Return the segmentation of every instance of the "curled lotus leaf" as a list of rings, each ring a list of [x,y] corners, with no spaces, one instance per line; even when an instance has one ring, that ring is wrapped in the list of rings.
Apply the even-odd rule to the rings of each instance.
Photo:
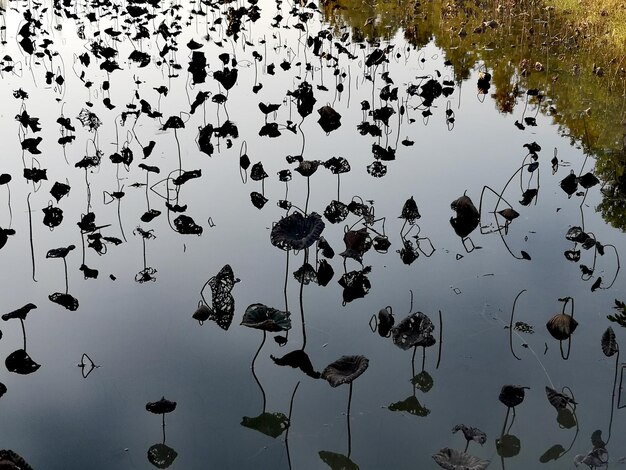
[[[611,357],[619,351],[619,347],[616,341],[616,337],[614,332],[612,328],[608,327],[606,331],[603,333],[601,342],[602,350],[606,357]]]
[[[417,204],[412,195],[404,204],[400,217],[401,218],[412,224],[421,217],[418,208]]]
[[[359,355],[353,356],[343,356],[326,367],[321,374],[321,378],[328,381],[330,385],[334,388],[344,384],[350,384],[364,372],[368,367],[369,361],[365,356]]]
[[[564,314],[556,314],[547,322],[546,326],[550,334],[556,339],[560,341],[567,340],[573,333],[579,324],[572,316]]]
[[[417,312],[408,316],[399,323],[391,330],[393,343],[402,349],[407,350],[413,347],[419,346],[428,347],[436,343],[432,333],[434,330],[434,326],[430,318],[421,312]]]
[[[162,443],[158,443],[151,446],[148,451],[147,456],[149,462],[154,466],[160,469],[164,469],[171,466],[178,455],[176,451],[172,448]]]
[[[146,410],[152,413],[157,414],[164,414],[172,412],[176,409],[177,403],[166,399],[163,397],[158,401],[154,402],[150,402],[146,404]]]
[[[566,408],[568,404],[576,405],[576,402],[570,397],[551,388],[546,385],[545,389],[547,397],[549,402],[555,409],[560,410]]]
[[[449,448],[444,448],[432,456],[436,463],[441,467],[447,470],[483,470],[487,468],[491,461],[481,459],[472,455]]]
[[[263,330],[269,332],[277,332],[290,330],[291,326],[290,313],[277,310],[277,309],[259,303],[255,303],[247,307],[242,320],[241,325],[252,328]]]
[[[609,460],[608,451],[603,447],[599,447],[594,449],[585,455],[580,454],[575,456],[574,462],[577,468],[581,464],[585,464],[590,468],[594,468],[607,467]]]
[[[474,441],[482,445],[486,442],[487,438],[486,434],[478,428],[467,426],[463,424],[457,424],[452,430],[453,434],[454,433],[461,431],[467,441]]]
[[[299,250],[307,248],[313,245],[320,237],[325,225],[320,215],[314,212],[307,216],[295,211],[293,214],[283,218],[273,226],[270,236],[270,240],[273,245],[283,250]]]
[[[0,468],[14,469],[25,470],[33,470],[33,468],[19,455],[15,452],[11,450],[6,450],[4,449],[0,451]]]
[[[349,162],[345,158],[341,157],[332,157],[322,164],[334,174],[339,174],[349,172],[351,168]]]
[[[255,430],[273,438],[276,438],[282,434],[289,426],[289,419],[282,413],[273,413],[265,412],[256,417],[243,417],[241,424],[243,426]]]
[[[529,387],[525,387],[513,385],[504,385],[501,390],[499,397],[499,401],[509,408],[515,407],[521,404],[525,397],[525,390]]]
[[[317,273],[311,264],[305,262],[300,268],[293,273],[295,279],[300,283],[307,285],[312,282],[316,283],[318,282],[317,277]]]

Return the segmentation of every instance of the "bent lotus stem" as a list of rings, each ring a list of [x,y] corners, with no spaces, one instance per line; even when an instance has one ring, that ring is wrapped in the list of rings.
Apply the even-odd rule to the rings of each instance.
[[[305,320],[304,313],[303,296],[304,276],[302,276],[300,284],[299,299],[299,303],[301,316],[302,330],[303,344],[301,349],[304,350],[306,346],[306,342],[307,340],[306,335]],[[305,264],[308,262],[309,248],[305,248],[304,263]],[[345,258],[344,261],[345,263]]]
[[[162,441],[164,445],[166,440],[165,425],[165,414],[162,414],[162,428],[163,439]]]
[[[570,445],[559,457],[559,458],[566,454],[572,449],[575,442],[579,433],[579,425],[578,420],[576,414],[576,404],[570,404],[572,409],[572,413],[576,424],[576,431],[574,436]],[[563,387],[562,392],[563,394],[566,390],[571,397],[572,401],[576,400],[572,391],[569,387]]]
[[[255,372],[255,362],[260,352],[263,347],[266,340],[267,335],[265,330],[263,330],[263,339],[256,353],[253,358],[251,366],[252,373],[254,378],[258,385],[261,391],[263,399],[263,413],[265,413],[266,407],[266,395],[264,389],[259,380]]]
[[[567,354],[564,353],[563,348],[563,342],[561,339],[559,342],[561,356],[563,360],[568,360],[570,353],[571,349],[572,335],[570,334],[568,338]],[[568,296],[564,300],[564,304],[562,310],[562,314],[565,314],[565,310],[568,303],[571,301],[570,316],[573,320],[574,314],[574,299]]]
[[[510,350],[512,354],[517,360],[521,360],[521,358],[516,355],[513,348],[512,338],[513,330],[513,321],[516,304],[516,303],[518,299],[521,295],[522,293],[526,292],[526,289],[522,289],[517,295],[514,300],[513,304],[510,318],[509,331],[509,340]]]
[[[611,282],[608,286],[604,287],[601,286],[600,288],[606,290],[611,288],[616,280],[620,270],[621,269],[620,262],[619,254],[616,248],[613,244],[608,244],[603,246],[607,247],[611,247],[614,251],[616,256],[617,266],[615,274]]]

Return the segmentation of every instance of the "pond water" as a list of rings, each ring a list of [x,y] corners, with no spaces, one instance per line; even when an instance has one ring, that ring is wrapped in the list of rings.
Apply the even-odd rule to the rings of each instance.
[[[439,468],[432,456],[445,448],[465,452],[467,442],[457,425],[479,428],[487,436],[468,443],[467,452],[497,468],[573,468],[575,459],[615,467],[624,462],[626,422],[618,345],[625,338],[623,327],[606,316],[624,314],[626,294],[619,260],[626,243],[621,227],[620,114],[624,112],[619,69],[606,64],[606,75],[586,70],[595,52],[575,50],[547,9],[526,14],[478,4],[473,11],[447,11],[439,2],[302,5],[262,0],[258,2],[10,2],[2,12],[2,161],[0,165],[1,299],[3,317],[0,351],[6,357],[0,411],[5,426],[1,443],[38,469],[194,469]],[[338,368],[356,369],[346,384],[331,388],[326,367],[343,356],[357,356]],[[175,410],[161,416],[145,409],[162,398],[176,402]],[[578,82],[569,60],[584,68]],[[588,93],[587,80],[595,80],[597,96]],[[304,220],[312,230],[291,228]]]

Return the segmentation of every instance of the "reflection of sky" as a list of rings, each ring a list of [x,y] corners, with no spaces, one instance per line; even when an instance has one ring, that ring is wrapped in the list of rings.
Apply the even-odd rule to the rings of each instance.
[[[258,73],[264,87],[257,96],[249,95],[254,79],[251,47],[236,52],[241,67],[238,84],[229,94],[228,112],[241,133],[230,150],[224,146],[211,158],[199,153],[193,139],[202,120],[201,109],[179,133],[184,169],[202,169],[203,177],[183,186],[180,199],[204,230],[202,237],[176,235],[168,228],[164,213],[150,225],[158,238],[146,242],[147,264],[157,269],[157,282],[139,285],[131,281],[142,266],[141,238],[131,234],[146,206],[143,190],[128,187],[146,176],[136,168],[142,150],[134,143],[135,160],[130,175],[121,169],[126,192],[121,211],[127,242],[100,256],[88,249],[86,265],[100,270],[99,280],[83,281],[80,265],[80,238],[75,224],[86,208],[85,173],[72,165],[84,156],[87,133],[80,129],[75,143],[67,148],[68,167],[56,142],[59,110],[52,91],[42,86],[42,66],[33,67],[36,84],[25,66],[22,78],[6,75],[0,92],[5,103],[1,135],[7,157],[0,170],[12,174],[13,225],[17,233],[0,253],[3,265],[0,292],[5,312],[31,301],[39,306],[27,318],[28,352],[43,367],[32,376],[2,375],[9,390],[0,402],[2,422],[8,423],[3,445],[24,455],[35,468],[148,468],[146,450],[161,439],[160,419],[144,411],[145,403],[165,397],[178,402],[177,410],[167,417],[167,443],[179,453],[174,468],[288,468],[284,444],[239,425],[242,417],[261,414],[261,394],[248,370],[262,333],[238,327],[245,306],[256,301],[282,308],[285,254],[268,244],[270,225],[282,215],[274,203],[285,194],[274,174],[287,166],[283,157],[300,152],[301,137],[286,132],[277,140],[256,138],[262,119],[256,102],[279,103],[297,86],[298,61],[304,61],[303,49],[288,30],[280,30],[283,49],[271,50],[276,40],[259,24],[252,27],[251,38],[266,37],[268,61],[276,63],[276,77]],[[614,298],[624,297],[623,284],[591,294],[590,285],[579,280],[579,267],[564,260],[562,252],[572,246],[563,237],[569,226],[581,223],[577,199],[568,200],[557,184],[570,168],[549,174],[553,148],[578,171],[583,158],[539,115],[537,127],[518,132],[511,119],[498,115],[491,100],[480,103],[475,96],[475,77],[463,84],[460,109],[457,89],[450,99],[457,121],[451,133],[444,124],[445,99],[439,99],[427,126],[415,110],[408,112],[417,121],[396,131],[398,114],[391,118],[389,146],[406,137],[416,142],[413,147],[399,147],[384,179],[373,179],[364,170],[371,161],[371,138],[358,135],[354,128],[361,121],[360,100],[371,99],[372,83],[363,79],[362,64],[341,60],[352,81],[341,97],[334,98],[332,69],[322,70],[328,93],[316,92],[316,108],[329,103],[342,115],[342,129],[326,136],[318,125],[316,111],[304,121],[305,159],[349,158],[353,171],[341,178],[342,200],[356,195],[375,202],[376,216],[384,216],[392,247],[389,254],[366,253],[364,264],[373,266],[369,296],[342,307],[338,277],[343,269],[337,256],[331,263],[336,273],[328,288],[304,287],[307,326],[307,351],[318,370],[344,354],[366,354],[371,366],[355,383],[352,407],[352,459],[363,468],[432,468],[431,455],[443,446],[461,448],[464,439],[449,432],[459,422],[484,429],[490,439],[482,449],[472,443],[471,452],[497,460],[494,442],[507,410],[496,399],[504,383],[531,386],[511,431],[522,440],[522,453],[506,463],[508,468],[532,468],[545,450],[558,441],[567,449],[574,430],[559,430],[542,388],[551,382],[556,389],[568,384],[576,394],[581,431],[575,449],[551,468],[569,468],[574,454],[588,451],[591,431],[608,426],[612,364],[600,354],[599,340]],[[286,349],[269,340],[257,361],[257,373],[268,394],[267,411],[287,413],[293,386],[302,381],[295,398],[289,439],[293,468],[323,468],[318,451],[347,452],[345,413],[348,387],[333,389],[294,370],[273,365],[268,355],[281,355],[301,345],[297,284],[289,277],[289,302],[294,327]],[[483,184],[499,190],[523,160],[525,142],[540,142],[541,190],[537,206],[521,207],[517,179],[505,196],[522,215],[511,226],[507,240],[515,253],[525,249],[533,258],[531,262],[513,261],[496,234],[471,237],[481,249],[456,260],[463,247],[449,225],[450,202],[466,192],[477,204]],[[414,309],[428,313],[437,325],[437,310],[444,312],[444,343],[441,367],[435,371],[436,348],[427,351],[426,368],[434,378],[433,390],[416,396],[432,412],[425,419],[388,411],[385,406],[411,396],[411,355],[368,331],[369,317],[387,304],[393,306],[397,322],[409,312],[409,289],[414,290]],[[115,171],[107,158],[115,149],[114,117],[131,98],[130,76],[141,72],[140,92],[155,108],[158,96],[150,88],[167,83],[171,92],[160,104],[165,118],[186,109],[185,74],[170,84],[160,71],[121,64],[127,71],[112,74],[111,100],[119,108],[106,112],[93,93],[94,110],[105,122],[98,136],[104,155],[101,169],[88,175],[98,224],[112,224],[102,233],[120,237],[115,204],[103,205],[102,192],[116,190]],[[31,280],[26,197],[32,187],[24,184],[14,117],[20,105],[10,94],[19,86],[32,94],[26,105],[30,114],[41,118],[44,139],[38,159],[48,170],[48,183],[31,196],[37,284]],[[192,319],[202,284],[228,262],[242,282],[235,286],[236,315],[228,333],[209,323],[200,328]],[[401,207],[411,195],[419,204],[421,235],[430,237],[437,250],[431,259],[421,256],[411,267],[401,264],[398,256]],[[575,296],[578,327],[570,360],[564,363],[543,325],[560,307],[557,297]],[[408,83],[437,70],[451,76],[434,46],[425,48],[423,65],[413,51],[406,62],[390,62],[390,74],[403,95]],[[160,166],[163,174],[176,168],[176,144],[172,131],[163,132],[144,115],[134,129],[142,142],[158,141],[148,164]],[[75,119],[88,95],[72,71],[72,50],[79,46],[68,23],[62,31],[66,81],[65,115]],[[269,176],[264,191],[270,202],[261,212],[250,205],[249,192],[262,190],[259,182],[242,184],[237,170],[240,145],[245,138],[251,163],[262,161]],[[72,243],[79,248],[69,255],[69,290],[82,304],[77,312],[64,311],[45,297],[64,288],[62,262],[45,259],[46,250]],[[59,205],[66,212],[63,224],[52,232],[40,224],[51,183],[68,177],[73,189]],[[321,167],[311,179],[310,209],[321,212],[336,192],[336,177]],[[529,291],[519,299],[517,318],[535,326],[536,334],[513,337],[520,363],[509,354],[507,325],[513,298],[523,288]],[[593,209],[600,195],[592,190],[586,202],[585,224],[601,241],[623,247],[619,233],[605,226]],[[21,347],[19,324],[3,323],[2,355]],[[306,181],[296,172],[289,186],[289,200],[304,207]],[[84,381],[76,365],[85,351],[101,366]],[[343,225],[327,225],[324,235],[338,253],[342,250]],[[278,65],[290,47],[296,55],[291,72],[283,72]],[[606,280],[613,274],[610,253],[598,261]],[[0,188],[2,226],[8,226],[5,188]],[[218,91],[210,76],[206,84],[189,90],[191,100],[199,90]],[[230,51],[213,46],[208,54],[211,71],[220,68],[212,53]],[[205,32],[200,28],[181,38],[181,62],[189,34],[199,38]],[[623,433],[625,425],[617,412],[612,435]],[[14,34],[18,17],[12,12],[7,21],[9,36]],[[214,104],[207,105],[206,122],[217,123]],[[96,84],[102,81],[94,63],[86,72]],[[289,118],[288,105],[277,113],[280,123]],[[162,201],[151,193],[151,207],[162,209]],[[10,36],[7,53],[20,57]],[[128,126],[119,129],[120,143],[127,139]],[[291,272],[303,257],[290,259]],[[121,45],[120,57],[126,57],[129,45]],[[351,259],[347,270],[359,269]],[[293,105],[292,120],[300,120]],[[378,76],[375,93],[383,85]],[[208,216],[217,224],[209,229]]]

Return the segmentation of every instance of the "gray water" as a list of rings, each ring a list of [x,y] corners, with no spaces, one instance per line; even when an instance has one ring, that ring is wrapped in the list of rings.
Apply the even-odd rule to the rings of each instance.
[[[164,439],[160,416],[146,412],[145,405],[163,396],[178,403],[175,411],[165,417],[165,443],[178,453],[171,469],[326,468],[319,451],[345,454],[362,469],[437,468],[431,456],[444,446],[463,451],[466,440],[450,431],[459,422],[485,431],[486,444],[471,443],[467,452],[508,468],[573,468],[574,456],[592,451],[591,433],[601,430],[612,463],[622,457],[625,422],[617,394],[612,402],[615,359],[603,356],[599,338],[612,325],[620,343],[623,329],[607,320],[616,299],[626,298],[621,272],[609,290],[618,265],[612,249],[597,258],[593,279],[582,281],[579,264],[592,265],[594,250],[582,251],[580,264],[566,260],[562,253],[575,245],[564,237],[570,226],[580,226],[622,254],[624,234],[606,224],[594,209],[601,199],[600,184],[569,198],[558,185],[571,169],[578,175],[593,170],[594,160],[558,132],[549,117],[537,114],[537,126],[520,131],[512,124],[517,117],[500,115],[491,99],[476,93],[479,67],[447,97],[437,97],[428,120],[422,119],[419,97],[410,97],[400,117],[398,100],[389,104],[396,110],[380,139],[358,134],[363,99],[381,107],[382,72],[388,72],[403,101],[410,85],[454,77],[443,53],[432,43],[417,51],[405,44],[400,33],[378,47],[389,47],[388,62],[369,69],[364,62],[377,45],[343,43],[358,58],[351,60],[324,42],[324,49],[337,57],[345,91],[336,94],[333,67],[315,57],[300,29],[271,27],[277,5],[261,0],[262,16],[237,41],[225,36],[225,23],[214,25],[220,11],[186,21],[191,5],[181,4],[177,78],[154,61],[142,69],[126,58],[138,46],[157,60],[163,37],[115,42],[102,31],[123,25],[104,15],[99,23],[84,20],[86,11],[107,12],[78,6],[86,39],[78,39],[76,20],[56,17],[47,1],[36,43],[48,37],[59,56],[36,58],[18,47],[16,36],[28,5],[18,1],[4,15],[6,39],[2,52],[14,60],[14,70],[2,72],[2,173],[10,173],[10,208],[7,187],[0,188],[0,226],[16,230],[0,252],[2,314],[35,303],[25,322],[27,353],[42,367],[27,376],[4,371],[0,376],[9,391],[1,398],[2,447],[16,451],[36,469],[149,469],[148,448]],[[291,274],[304,262],[304,252],[290,253],[287,298],[293,327],[283,348],[269,337],[254,364],[261,392],[250,367],[263,333],[239,325],[248,304],[259,303],[285,310],[285,253],[270,244],[270,230],[287,212],[275,204],[285,197],[285,185],[277,179],[278,170],[292,169],[287,199],[304,211],[308,183],[284,157],[302,154],[305,161],[345,157],[353,170],[341,176],[340,197],[346,204],[355,198],[370,202],[391,246],[387,254],[367,251],[362,266],[371,266],[368,295],[344,304],[338,279],[343,273],[344,227],[364,225],[354,213],[340,224],[326,223],[322,234],[338,254],[329,261],[336,273],[326,288],[312,283],[302,288],[307,353],[318,372],[343,355],[365,355],[370,367],[353,383],[349,445],[346,415],[349,386],[334,388],[295,369],[275,365],[271,358],[303,347],[299,284]],[[541,145],[536,172],[522,170],[524,188],[540,186],[537,201],[522,207],[519,174],[502,195],[520,214],[502,236],[516,257],[526,251],[532,260],[517,259],[508,252],[498,233],[481,234],[480,226],[469,236],[477,249],[469,253],[450,225],[452,201],[466,193],[477,206],[485,184],[499,192],[523,163],[530,142]],[[415,390],[409,379],[422,370],[422,349],[404,351],[370,329],[370,317],[390,305],[397,323],[411,312],[422,311],[434,321],[437,344],[426,350],[424,368],[435,382],[429,391]],[[148,224],[140,221],[146,205],[145,178],[137,163],[160,166],[161,174],[149,176],[150,186],[178,169],[178,138],[183,169],[203,172],[180,187],[179,203],[203,230],[201,236],[177,234],[169,225],[162,184],[147,192],[151,206],[163,213]],[[227,332],[209,320],[202,325],[193,319],[203,285],[228,263],[240,281],[234,285],[235,314]],[[304,78],[313,85],[316,103],[297,134],[283,129],[278,139],[258,136],[264,120],[258,102],[282,104],[267,121],[302,121],[287,91],[296,89]],[[429,238],[435,250],[405,266],[400,257],[403,203],[412,196],[420,209],[419,236]],[[518,455],[501,461],[496,446],[508,410],[497,398],[504,384],[530,387],[508,432],[522,441]],[[88,210],[95,213],[103,235],[128,240],[99,254],[86,247],[84,264],[99,271],[98,279],[85,279],[81,271],[83,235],[76,224]],[[543,325],[563,308],[559,298],[573,297],[578,324],[568,361]],[[223,67],[218,55],[224,52],[236,57],[239,75],[224,107],[209,101],[188,115],[197,91],[224,92],[211,73]],[[110,91],[100,88],[107,77],[95,56],[87,68],[77,59],[97,33],[117,50],[120,68],[108,76]],[[337,177],[321,166],[311,178],[307,212],[321,213],[337,195]],[[575,428],[560,427],[543,387],[568,388],[577,400]],[[288,431],[275,438],[241,425],[242,419],[262,413],[264,391],[266,412],[291,414]],[[238,126],[238,138],[211,138],[216,150],[210,157],[200,151],[195,140],[200,126],[222,124],[228,118]],[[75,312],[52,303],[47,296],[65,289],[63,260],[45,258],[48,249],[76,245],[67,257],[69,293],[81,303]],[[94,135],[75,118],[85,107],[103,121],[96,135],[103,162],[86,172],[74,165],[86,155],[94,155]],[[202,43],[209,70],[205,83],[194,84],[187,70],[190,38]],[[384,178],[368,175],[374,142],[397,149]],[[22,134],[14,118],[23,103],[12,95],[19,87],[29,94],[23,105],[30,116],[40,118],[41,132]],[[1,355],[23,347],[19,321],[2,322]],[[245,150],[253,164],[261,161],[269,177],[263,183],[242,178],[238,159]],[[164,114],[161,121],[142,115],[119,120],[128,102],[138,106],[140,97]],[[341,127],[327,135],[319,125],[317,109],[328,104],[341,114]],[[425,417],[388,409],[391,405],[414,395],[429,412]],[[154,282],[134,282],[143,267],[143,245],[137,227],[155,234],[145,242],[146,264],[156,269]],[[64,148],[57,143],[61,112],[76,126],[75,141]],[[513,332],[510,352],[508,327],[514,299],[521,290],[514,318],[534,327],[534,333]],[[52,230],[42,224],[44,208],[50,203],[63,209],[64,221]],[[127,145],[135,155],[129,167],[113,165],[107,157]],[[480,225],[492,224],[496,195],[486,192]],[[22,177],[23,168],[47,168],[47,179],[36,185]],[[48,193],[55,180],[70,183],[71,193],[58,202]],[[540,464],[541,455],[556,443],[569,451],[556,461]],[[21,151],[21,139],[42,136],[41,155]],[[310,36],[327,27],[318,12],[306,23]],[[163,123],[172,115],[183,117],[185,129],[161,130]],[[261,211],[250,203],[250,191],[263,192],[269,201]],[[62,87],[45,84],[46,68],[64,76]],[[76,367],[85,352],[98,366],[84,379],[87,368]],[[263,56],[255,67],[263,88],[255,94],[254,50]],[[156,141],[153,153],[143,163],[141,146]],[[297,24],[282,4],[283,25]],[[362,268],[353,258],[345,260],[347,272]],[[555,174],[550,163],[556,148],[560,165]],[[108,194],[123,189],[120,207]],[[446,124],[446,106],[454,112],[455,124]],[[154,31],[164,17],[161,13],[147,25]],[[439,310],[444,326],[439,358]],[[108,111],[101,101],[107,95],[116,108]],[[160,98],[154,88],[163,85],[170,91]],[[292,62],[289,71],[278,67],[284,59]],[[27,198],[31,206],[32,233],[30,237]],[[266,73],[270,62],[276,64],[276,75]],[[531,101],[527,113],[534,115],[537,105]],[[600,289],[590,289],[601,275]]]

